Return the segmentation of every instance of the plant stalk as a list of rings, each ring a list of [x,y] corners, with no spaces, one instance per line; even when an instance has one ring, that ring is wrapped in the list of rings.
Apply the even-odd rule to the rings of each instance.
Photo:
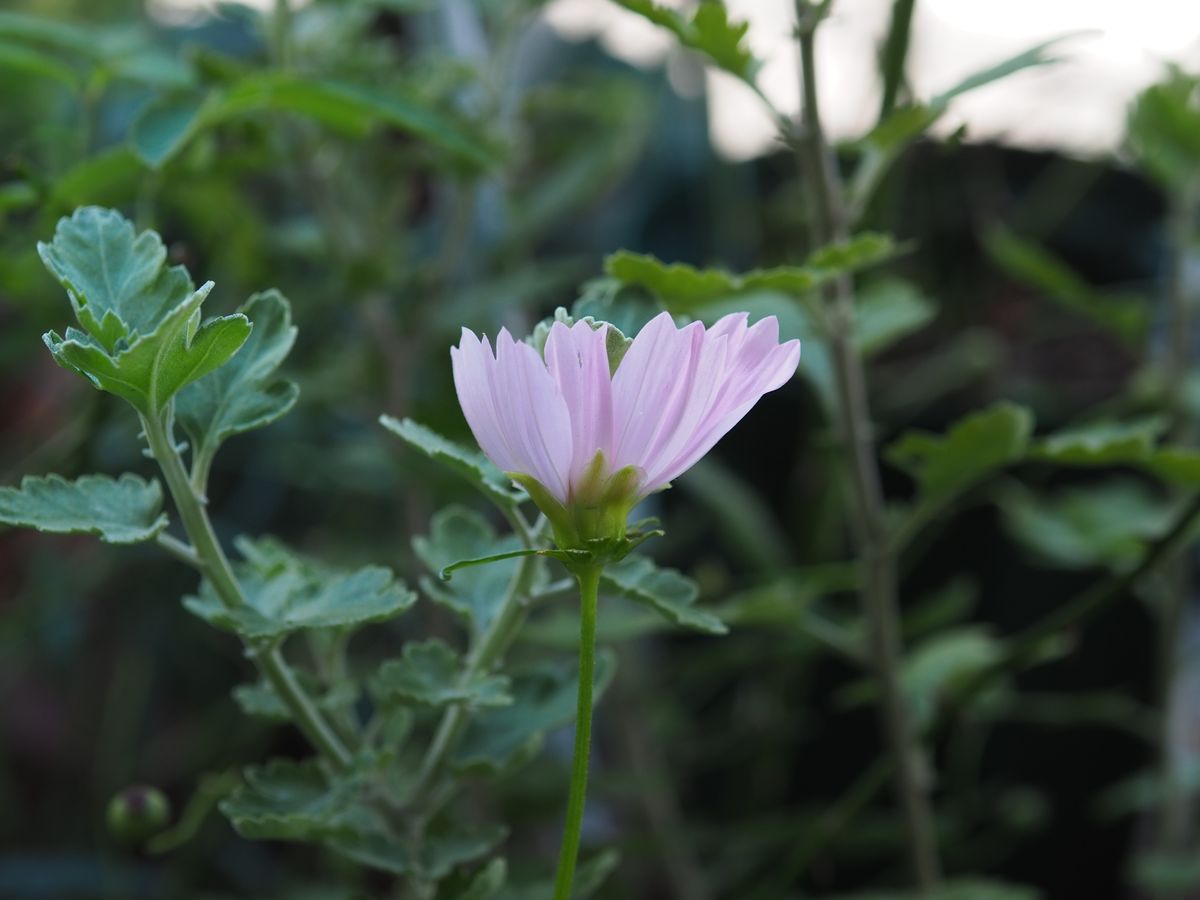
[[[560,854],[555,882],[554,900],[569,900],[571,893],[581,836],[583,814],[585,810],[591,736],[596,639],[596,625],[599,585],[602,566],[592,565],[575,572],[579,584],[581,616],[579,658],[579,676],[575,732],[569,793]]]
[[[883,730],[894,764],[894,785],[903,814],[911,868],[916,885],[923,892],[937,887],[941,878],[939,853],[929,791],[929,780],[901,681],[902,652],[897,595],[895,554],[889,538],[866,391],[865,371],[854,342],[853,285],[845,274],[828,284],[823,291],[828,317],[839,412],[853,489],[852,517],[857,545],[866,571],[860,599],[866,624],[869,660],[879,684]],[[797,145],[803,177],[807,179],[812,200],[812,233],[817,246],[847,240],[849,231],[841,181],[821,124],[815,66],[815,32],[829,4],[815,5],[808,0],[796,0],[801,67],[801,131]]]
[[[141,415],[141,422],[150,451],[159,465],[191,544],[197,567],[213,587],[221,601],[230,609],[238,609],[249,605],[211,525],[204,502],[190,480],[167,424],[172,419],[169,410],[167,415]],[[298,681],[283,657],[277,641],[245,641],[248,655],[288,709],[293,721],[314,747],[340,770],[349,769],[352,757]]]

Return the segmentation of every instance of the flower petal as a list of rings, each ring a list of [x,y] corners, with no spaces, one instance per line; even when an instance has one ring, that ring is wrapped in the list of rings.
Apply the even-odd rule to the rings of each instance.
[[[609,461],[613,459],[613,397],[606,343],[607,325],[594,330],[588,323],[580,321],[569,327],[560,322],[553,323],[545,345],[546,366],[561,390],[570,419],[573,451],[569,473],[570,485],[576,485],[597,452],[602,450]]]
[[[459,347],[451,347],[452,371],[456,390],[464,416],[477,442],[487,457],[504,471],[513,471],[517,460],[499,423],[491,387],[492,371],[495,361],[486,339],[482,341],[470,330],[463,328]]]

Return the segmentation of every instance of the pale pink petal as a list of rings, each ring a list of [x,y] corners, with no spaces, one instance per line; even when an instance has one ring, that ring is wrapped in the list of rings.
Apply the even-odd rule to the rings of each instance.
[[[545,347],[547,369],[559,385],[570,416],[573,451],[569,475],[572,486],[576,484],[598,451],[603,451],[608,459],[612,460],[613,426],[613,410],[612,391],[606,343],[607,325],[594,330],[587,322],[576,322],[571,328],[557,321],[551,327]]]
[[[526,465],[514,470],[534,477],[561,502],[567,502],[569,472],[572,450],[570,419],[562,393],[536,350],[527,344],[515,342],[503,328],[497,338],[496,370],[499,376],[494,384],[497,409],[508,418],[507,431],[513,437],[514,450],[519,450]]]
[[[682,413],[687,388],[703,337],[703,326],[697,322],[678,330],[668,313],[662,313],[645,326],[635,338],[613,378],[614,428],[614,469],[629,466],[644,468],[648,454],[658,434],[672,426]]]
[[[455,386],[462,410],[470,428],[484,454],[502,470],[513,471],[517,460],[499,423],[492,392],[492,366],[495,362],[489,345],[464,327],[459,347],[451,347],[452,370]]]

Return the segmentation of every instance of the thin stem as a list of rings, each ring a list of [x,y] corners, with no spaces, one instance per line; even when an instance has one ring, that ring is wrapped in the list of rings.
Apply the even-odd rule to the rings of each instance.
[[[881,121],[892,113],[905,79],[905,72],[915,0],[894,0],[892,10],[889,30],[882,53],[881,65],[883,77],[883,91],[880,114]]]
[[[465,684],[480,673],[489,671],[508,649],[528,614],[530,588],[539,563],[536,556],[525,556],[521,561],[496,616],[469,653],[462,675],[462,680]],[[411,798],[418,799],[428,791],[457,740],[466,721],[466,710],[460,705],[453,705],[443,714],[419,770],[410,793]],[[521,526],[518,530],[527,547],[532,548],[540,542],[545,526],[543,519],[531,530],[519,512],[512,511]]]
[[[202,569],[204,564],[192,546],[164,532],[159,534],[155,539],[158,546],[174,556],[179,560],[197,569]]]
[[[852,517],[858,550],[864,561],[865,577],[861,594],[869,659],[880,687],[882,724],[894,766],[895,787],[906,824],[905,832],[914,880],[922,891],[934,888],[940,881],[940,864],[928,783],[921,751],[901,684],[902,651],[897,603],[896,560],[889,538],[875,449],[863,365],[854,342],[853,286],[847,275],[828,283],[823,293],[828,314],[841,428],[846,445],[854,497]],[[819,245],[847,239],[849,229],[840,176],[821,124],[815,65],[815,29],[828,10],[828,3],[814,4],[808,0],[796,0],[802,84],[801,134],[797,149],[812,199],[812,227],[814,242]]]
[[[274,12],[271,21],[271,49],[275,65],[279,68],[285,70],[291,67],[290,35],[292,26],[292,14],[289,0],[275,0]]]
[[[192,544],[195,565],[208,580],[225,606],[233,610],[249,605],[211,525],[204,502],[194,489],[169,430],[170,412],[166,415],[142,415],[141,422],[151,453],[159,464],[185,530]],[[246,641],[248,653],[289,711],[294,722],[317,750],[339,769],[349,769],[351,756],[296,679],[283,657],[276,641]]]
[[[581,836],[583,815],[585,807],[590,752],[598,594],[602,567],[592,566],[576,572],[580,590],[581,611],[578,690],[575,732],[570,785],[561,849],[555,883],[554,900],[569,900],[574,876]]]

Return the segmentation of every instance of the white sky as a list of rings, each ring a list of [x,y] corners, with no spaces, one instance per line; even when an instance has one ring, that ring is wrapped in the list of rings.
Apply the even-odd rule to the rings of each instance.
[[[968,140],[996,139],[1024,147],[1051,147],[1086,155],[1110,152],[1119,144],[1127,104],[1138,90],[1160,77],[1169,60],[1200,69],[1200,0],[954,0],[917,0],[908,72],[918,97],[928,99],[973,72],[1049,38],[1078,33],[1057,48],[1063,63],[1020,73],[958,99],[938,127],[947,133],[966,123]],[[888,23],[891,0],[835,0],[833,16],[818,32],[818,75],[823,114],[831,134],[838,139],[859,136],[872,122],[878,108],[876,57]],[[667,65],[671,75],[684,68],[673,62],[669,35],[606,0],[553,0],[544,15],[569,40],[597,37],[608,51],[639,66]],[[755,54],[766,61],[758,82],[775,105],[787,113],[797,111],[799,94],[792,0],[725,0],[732,17],[750,21],[748,39]],[[705,76],[710,96],[710,134],[720,154],[732,159],[748,159],[770,149],[775,130],[751,93],[730,77],[709,71]],[[677,87],[686,87],[684,78],[672,77]],[[680,0],[659,0],[666,5],[681,6]]]

